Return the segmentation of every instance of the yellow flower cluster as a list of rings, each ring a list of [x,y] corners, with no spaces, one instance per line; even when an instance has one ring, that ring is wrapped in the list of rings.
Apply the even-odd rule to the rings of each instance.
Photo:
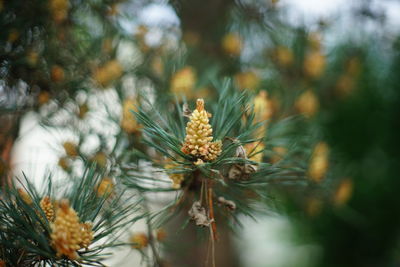
[[[98,68],[94,71],[93,78],[98,84],[104,87],[108,86],[110,84],[121,76],[123,72],[123,68],[121,64],[116,60],[111,60],[106,63],[102,66]]]
[[[136,102],[134,99],[129,98],[125,100],[124,99],[123,105],[121,127],[126,133],[134,133],[138,132],[139,128],[139,125],[136,120],[133,113],[130,111],[137,111]]]
[[[49,6],[52,17],[55,22],[59,24],[60,23],[62,23],[66,19],[68,15],[69,5],[69,1],[67,0],[50,0],[49,2]]]
[[[40,206],[43,211],[44,212],[46,217],[49,222],[52,222],[54,219],[55,214],[54,209],[54,207],[49,196],[44,196],[40,202]]]
[[[78,258],[77,250],[83,248],[87,248],[93,239],[93,234],[92,227],[91,223],[80,223],[79,218],[74,209],[71,208],[67,200],[62,200],[57,210],[55,219],[51,226],[52,232],[50,236],[51,238],[51,243],[52,247],[56,250],[58,257],[65,256],[72,260],[74,260]]]
[[[178,95],[183,94],[187,96],[190,96],[195,85],[197,79],[195,70],[191,67],[187,66],[177,71],[173,76],[172,75],[170,89],[171,87],[171,92]]]
[[[327,144],[324,142],[319,142],[315,147],[312,155],[311,158],[308,171],[308,174],[311,179],[316,182],[320,182],[324,177],[328,169],[329,161],[328,157],[329,152],[329,148]]]
[[[220,154],[222,150],[222,142],[220,141],[211,142],[213,138],[211,125],[209,123],[209,115],[204,108],[204,99],[198,99],[196,108],[190,116],[190,120],[187,124],[185,141],[181,150],[183,153],[192,155],[199,159],[210,161],[215,160]]]

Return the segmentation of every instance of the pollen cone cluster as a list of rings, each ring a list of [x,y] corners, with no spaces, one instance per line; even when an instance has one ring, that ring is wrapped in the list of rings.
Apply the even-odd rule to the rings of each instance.
[[[44,196],[40,202],[40,206],[43,211],[44,212],[46,217],[49,222],[52,222],[54,219],[55,214],[54,209],[54,207],[49,196]]]
[[[91,223],[80,223],[79,218],[75,211],[69,205],[68,201],[62,200],[57,211],[55,220],[51,225],[52,232],[51,235],[51,243],[52,247],[56,250],[58,257],[65,256],[70,259],[74,260],[78,258],[77,250],[83,248],[87,248],[93,239],[93,235]]]
[[[209,115],[204,108],[204,99],[198,99],[196,108],[190,116],[190,120],[187,124],[185,141],[181,150],[184,154],[189,154],[199,159],[202,159],[208,161],[212,161],[216,159],[220,154],[222,149],[222,145],[221,141],[211,142],[213,138],[211,125],[209,123]]]

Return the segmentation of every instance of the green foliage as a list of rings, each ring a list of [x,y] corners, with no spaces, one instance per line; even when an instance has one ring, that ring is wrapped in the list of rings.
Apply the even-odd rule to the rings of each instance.
[[[96,193],[101,177],[93,166],[87,168],[81,179],[74,180],[63,190],[54,190],[49,176],[48,187],[42,192],[38,192],[26,176],[24,180],[26,193],[33,202],[28,204],[16,187],[15,183],[3,190],[3,196],[0,202],[1,222],[0,256],[9,266],[28,266],[35,265],[44,266],[49,264],[53,266],[80,266],[81,264],[97,266],[102,266],[101,261],[105,259],[109,254],[108,248],[124,245],[118,238],[127,227],[142,217],[139,213],[138,200],[126,199],[126,195],[123,191],[119,191],[102,195]],[[93,222],[94,239],[87,250],[83,249],[78,251],[79,258],[75,260],[57,256],[55,251],[51,244],[50,235],[52,231],[51,224],[46,218],[44,211],[40,208],[40,200],[45,196],[49,196],[54,200],[68,199],[72,208],[76,211],[81,222]]]

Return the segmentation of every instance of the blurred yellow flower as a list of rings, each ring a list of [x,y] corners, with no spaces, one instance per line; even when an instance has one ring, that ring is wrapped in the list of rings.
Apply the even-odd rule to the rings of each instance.
[[[64,80],[65,76],[64,70],[61,66],[55,65],[54,64],[51,68],[51,78],[53,82],[60,82]]]
[[[28,64],[32,66],[35,66],[37,63],[39,59],[39,54],[35,51],[29,51],[27,54],[26,59]]]
[[[322,38],[321,33],[317,32],[313,32],[308,35],[308,42],[311,49],[315,51],[320,51],[322,47],[321,41],[322,43]]]
[[[265,146],[263,142],[252,142],[254,143],[249,143],[244,146],[244,148],[246,152],[247,155],[250,155],[248,159],[257,162],[262,162]]]
[[[193,31],[188,31],[183,34],[183,39],[185,43],[191,46],[196,46],[200,41],[200,35],[197,33]]]
[[[58,24],[59,24],[66,20],[66,19],[68,15],[69,5],[69,1],[67,0],[49,0],[49,6],[50,12],[54,21]]]
[[[321,211],[323,206],[323,202],[321,200],[314,197],[310,197],[312,198],[307,199],[306,204],[306,212],[309,216],[314,217],[318,215]]]
[[[171,79],[171,83],[170,88],[171,88],[171,92],[177,95],[183,94],[190,98],[191,94],[192,96],[192,91],[196,83],[197,79],[195,70],[191,67],[187,66],[174,73]]]
[[[89,111],[89,108],[87,104],[85,103],[84,103],[78,106],[78,117],[81,119],[83,119],[88,111]]]
[[[26,204],[31,205],[33,202],[32,198],[30,196],[24,189],[20,188],[17,189],[19,194],[22,199]]]
[[[130,245],[135,249],[142,249],[148,246],[149,241],[147,235],[144,233],[134,233],[130,238],[130,242],[134,244]]]
[[[156,230],[156,239],[161,242],[165,240],[167,236],[167,235],[166,231],[162,228],[160,228]]]
[[[157,56],[158,57],[154,57],[151,63],[151,67],[154,73],[159,76],[162,76],[164,72],[164,64],[161,57]]]
[[[123,68],[119,61],[115,60],[110,60],[102,66],[97,68],[94,72],[93,74],[93,78],[97,83],[103,87],[105,87],[109,85],[114,81],[118,79],[123,73]]]
[[[352,194],[353,188],[353,183],[351,179],[347,178],[341,181],[334,194],[333,201],[335,205],[340,206],[348,202]]]
[[[102,151],[98,151],[91,159],[91,161],[96,163],[99,166],[103,168],[105,168],[107,164],[107,155]]]
[[[317,97],[313,92],[312,90],[308,90],[304,92],[298,97],[298,98],[295,103],[295,107],[297,111],[303,114],[307,117],[311,117],[318,111],[319,107],[319,101]]]
[[[13,43],[17,40],[18,40],[18,39],[20,35],[19,31],[16,29],[11,29],[8,35],[8,42]]]
[[[111,178],[107,177],[106,177],[102,179],[99,184],[96,191],[97,195],[97,196],[101,197],[106,196],[108,197],[113,193],[114,189],[114,184]]]
[[[137,103],[134,99],[130,98],[124,100],[123,105],[121,127],[126,133],[135,133],[139,131],[140,127],[136,120],[136,119],[132,111],[138,111],[137,107]]]
[[[47,91],[40,91],[40,93],[38,95],[37,99],[38,103],[40,106],[46,104],[50,99],[50,93]]]
[[[68,171],[69,171],[70,167],[70,162],[68,158],[69,157],[63,156],[65,157],[61,157],[58,162],[58,164],[63,170]]]
[[[337,81],[336,86],[336,90],[339,95],[345,97],[343,96],[348,96],[353,90],[355,86],[355,81],[353,77],[347,74],[342,74]]]
[[[260,79],[259,77],[255,72],[251,71],[247,71],[245,72],[241,72],[236,74],[235,77],[235,82],[239,89],[247,89],[254,90],[258,87],[260,83]]]
[[[75,143],[68,141],[67,141],[62,144],[62,145],[64,149],[67,156],[72,157],[76,157],[78,154],[77,145]]]
[[[172,182],[172,188],[176,189],[180,189],[181,187],[181,185],[184,179],[184,174],[182,173],[168,173],[168,175]],[[178,165],[174,163],[168,163],[164,165],[164,167],[167,171],[168,170],[176,169]]]
[[[311,180],[315,182],[321,182],[325,176],[327,172],[329,164],[329,149],[328,145],[324,142],[319,142],[314,148],[314,150],[311,157],[308,170],[308,174]]]
[[[325,56],[319,51],[312,51],[306,55],[303,65],[304,73],[309,77],[314,79],[318,78],[323,74],[325,70],[326,60]]]
[[[235,56],[239,56],[242,50],[242,41],[240,37],[237,33],[229,33],[225,35],[222,40],[222,48],[225,53],[229,55]]]
[[[274,153],[271,157],[271,163],[275,164],[276,163],[280,161],[285,155],[287,152],[287,148],[280,146],[276,146],[278,147],[273,147],[273,149],[272,149]]]
[[[254,123],[265,121],[264,124],[255,131],[255,138],[262,138],[266,135],[267,125],[270,122],[266,121],[271,118],[273,114],[273,104],[271,100],[269,99],[268,94],[265,90],[263,90],[259,92],[259,94],[254,98],[253,102],[254,108]]]
[[[288,48],[283,46],[279,46],[275,49],[274,53],[274,57],[275,57],[277,62],[280,66],[287,67],[293,64],[294,58],[293,52]]]

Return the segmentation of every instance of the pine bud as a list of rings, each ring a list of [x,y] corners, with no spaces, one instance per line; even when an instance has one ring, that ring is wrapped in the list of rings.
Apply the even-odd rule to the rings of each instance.
[[[80,244],[81,248],[86,248],[86,250],[94,238],[94,234],[92,230],[92,223],[90,222],[86,222],[81,224],[80,223],[81,229],[81,240]]]
[[[182,152],[189,155],[209,161],[215,160],[221,153],[222,145],[221,141],[210,142],[213,140],[212,133],[212,129],[209,123],[209,115],[204,108],[204,99],[197,99],[197,106],[190,116],[190,120],[187,124],[185,141],[182,148]]]
[[[54,211],[54,207],[51,201],[49,196],[44,196],[40,202],[40,206],[43,211],[44,212],[46,217],[49,222],[52,222],[54,219],[55,212]]]
[[[93,234],[90,223],[80,223],[79,218],[74,209],[69,206],[69,202],[66,200],[62,200],[57,211],[55,220],[51,225],[52,232],[50,236],[51,238],[51,243],[52,247],[56,250],[58,257],[65,256],[72,260],[78,259],[77,249],[78,250],[84,247],[86,248],[91,242],[93,238]]]

